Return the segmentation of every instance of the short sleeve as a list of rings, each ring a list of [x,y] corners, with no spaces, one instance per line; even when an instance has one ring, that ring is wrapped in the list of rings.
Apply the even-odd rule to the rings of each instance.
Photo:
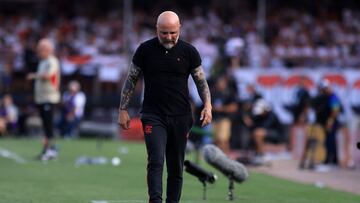
[[[340,109],[341,104],[339,98],[337,96],[333,95],[332,95],[330,99],[330,105],[332,110],[336,110]]]
[[[201,60],[200,54],[199,53],[195,47],[191,46],[190,47],[190,66],[191,70],[192,70],[200,66],[202,61]]]
[[[144,55],[144,47],[142,43],[136,50],[133,56],[132,62],[137,66],[141,68],[143,67]]]

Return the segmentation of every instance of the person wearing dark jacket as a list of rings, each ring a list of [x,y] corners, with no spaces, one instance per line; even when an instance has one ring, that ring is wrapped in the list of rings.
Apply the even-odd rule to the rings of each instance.
[[[316,115],[316,119],[315,123],[321,125],[326,135],[325,144],[326,149],[326,153],[325,164],[333,164],[338,165],[337,149],[336,138],[336,134],[340,126],[340,123],[338,119],[340,113],[342,108],[340,100],[336,94],[334,93],[328,80],[323,80],[319,85],[319,93],[314,99],[312,105],[314,109]]]
[[[260,99],[255,102],[252,112],[253,114],[251,130],[252,132],[253,138],[255,142],[256,151],[259,156],[261,156],[264,154],[265,150],[264,151],[265,140],[271,140],[277,143],[281,139],[282,135],[283,127],[279,120],[277,116],[271,109],[270,105],[264,99]]]

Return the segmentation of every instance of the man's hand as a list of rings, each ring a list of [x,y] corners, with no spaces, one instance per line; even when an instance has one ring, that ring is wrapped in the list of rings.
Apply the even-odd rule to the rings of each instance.
[[[211,107],[205,107],[201,112],[200,119],[202,122],[201,126],[203,127],[211,123],[212,119],[212,116]]]
[[[204,108],[201,112],[200,119],[202,122],[202,127],[203,127],[207,125],[212,122],[212,109],[210,92],[205,76],[204,72],[201,66],[200,64],[200,66],[196,68],[191,71],[191,75],[195,83],[200,97],[204,104]]]
[[[119,110],[119,113],[118,122],[122,129],[127,130],[130,128],[130,117],[127,110]]]

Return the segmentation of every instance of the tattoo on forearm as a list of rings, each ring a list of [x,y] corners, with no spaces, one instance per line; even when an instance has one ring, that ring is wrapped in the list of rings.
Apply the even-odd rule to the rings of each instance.
[[[211,101],[210,91],[206,80],[204,72],[201,66],[200,66],[192,70],[191,74],[195,83],[197,87],[198,92],[203,102],[206,103]]]
[[[140,75],[141,69],[132,63],[131,62],[129,70],[128,75],[125,82],[121,93],[120,106],[119,108],[122,110],[126,110],[128,108],[130,101],[131,98],[136,85],[137,80],[138,80]]]

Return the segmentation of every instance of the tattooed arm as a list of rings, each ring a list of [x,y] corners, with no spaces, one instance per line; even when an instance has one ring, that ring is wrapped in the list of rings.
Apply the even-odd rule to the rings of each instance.
[[[119,110],[119,116],[118,121],[120,125],[123,129],[129,129],[130,123],[130,118],[127,111],[130,101],[131,98],[135,88],[137,80],[138,80],[140,75],[141,69],[134,64],[132,63],[131,62],[128,74],[122,90],[121,95]]]
[[[198,92],[204,104],[204,107],[202,111],[201,110],[200,120],[202,120],[202,126],[204,126],[210,123],[212,119],[212,115],[211,111],[212,109],[210,92],[205,76],[203,69],[201,66],[200,66],[192,70],[191,74],[194,81],[197,87]]]

